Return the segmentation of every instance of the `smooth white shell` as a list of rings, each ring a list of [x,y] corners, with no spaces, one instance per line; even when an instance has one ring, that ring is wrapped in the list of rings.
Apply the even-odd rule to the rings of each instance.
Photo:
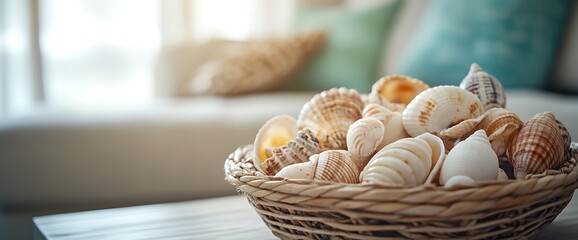
[[[310,161],[299,163],[294,164],[284,167],[274,176],[281,177],[292,179],[313,179],[314,174],[315,172],[315,168],[317,164],[317,160],[313,161]]]
[[[456,175],[458,176],[454,176],[447,180],[446,184],[444,186],[447,188],[451,188],[457,186],[471,186],[475,184],[475,181],[470,177],[462,175]]]
[[[284,145],[288,141],[297,135],[297,128],[296,119],[289,115],[277,115],[268,120],[259,130],[254,141],[254,151],[253,156],[254,166],[259,170],[261,170],[261,163],[271,156],[270,151],[274,148],[278,148]]]
[[[392,111],[380,105],[376,104],[369,104],[365,106],[363,112],[363,116],[378,119],[383,124],[384,128],[383,137],[381,143],[377,146],[377,150],[379,150],[391,143],[403,138],[410,137],[405,130],[403,126],[402,120],[402,116],[401,112]]]
[[[455,176],[462,175],[469,177],[475,181],[493,180],[497,180],[499,166],[498,157],[491,148],[489,141],[484,130],[479,130],[463,141],[458,143],[447,155],[443,163],[440,175],[440,184],[445,185],[449,179]]]
[[[438,86],[426,90],[422,92],[411,101],[403,112],[403,125],[408,134],[412,136],[417,136],[425,132],[429,132],[437,135],[443,130],[464,120],[474,118],[480,116],[484,111],[481,103],[477,96],[468,91],[455,86]]]

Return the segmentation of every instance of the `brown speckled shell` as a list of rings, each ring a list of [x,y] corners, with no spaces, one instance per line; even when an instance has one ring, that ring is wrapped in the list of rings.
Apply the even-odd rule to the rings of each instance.
[[[562,164],[564,159],[565,145],[566,143],[553,114],[549,112],[537,114],[527,121],[520,130],[514,137],[507,153],[508,157],[514,168],[515,175],[517,179],[523,179],[529,174],[534,174],[541,173],[549,169],[558,169]]]
[[[499,81],[492,75],[483,70],[477,63],[473,63],[467,76],[464,78],[459,86],[477,95],[485,109],[486,110],[493,108],[498,107],[504,108],[506,104],[506,98],[503,87]]]
[[[305,104],[301,110],[297,119],[297,123],[298,129],[307,128],[311,130],[319,141],[323,150],[336,149],[346,149],[346,137],[349,126],[354,122],[361,118],[364,103],[359,94],[356,90],[343,88],[334,88],[315,95],[310,101]]]
[[[272,150],[272,156],[270,157],[261,164],[261,168],[264,173],[268,175],[274,175],[285,166],[291,165],[297,163],[308,161],[311,156],[322,151],[318,141],[309,129],[303,129],[298,132],[296,137],[290,140],[283,146]]]

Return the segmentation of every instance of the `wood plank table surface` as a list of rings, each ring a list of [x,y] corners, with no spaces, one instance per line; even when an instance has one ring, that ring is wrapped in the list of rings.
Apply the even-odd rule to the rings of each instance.
[[[168,239],[172,240],[181,239],[276,239],[248,202],[243,196],[225,197],[183,202],[139,206],[43,216],[34,218],[35,229],[34,238],[52,240],[89,239]],[[538,239],[578,239],[578,200],[575,196],[572,201]]]

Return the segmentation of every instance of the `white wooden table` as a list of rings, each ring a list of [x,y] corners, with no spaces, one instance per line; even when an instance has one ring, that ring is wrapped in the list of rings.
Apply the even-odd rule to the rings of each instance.
[[[33,219],[35,226],[34,239],[58,240],[81,239],[168,239],[172,240],[181,239],[276,239],[243,196],[226,197],[184,202],[160,204],[62,214],[37,217]],[[566,208],[538,239],[578,239],[578,197],[574,197]]]

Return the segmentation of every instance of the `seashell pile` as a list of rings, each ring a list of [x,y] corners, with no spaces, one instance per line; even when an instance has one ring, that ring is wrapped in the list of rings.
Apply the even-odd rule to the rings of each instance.
[[[360,93],[353,89],[333,88],[314,95],[303,107],[296,118],[288,115],[275,116],[265,123],[258,132],[254,144],[253,163],[257,169],[267,175],[293,179],[302,179],[353,184],[372,184],[401,187],[410,187],[427,184],[450,188],[475,186],[476,182],[501,181],[525,178],[529,175],[559,168],[571,158],[571,138],[566,128],[551,112],[539,113],[525,122],[506,106],[506,95],[500,82],[474,62],[459,86],[428,86],[424,81],[401,75],[390,75],[377,80],[370,93]]]

